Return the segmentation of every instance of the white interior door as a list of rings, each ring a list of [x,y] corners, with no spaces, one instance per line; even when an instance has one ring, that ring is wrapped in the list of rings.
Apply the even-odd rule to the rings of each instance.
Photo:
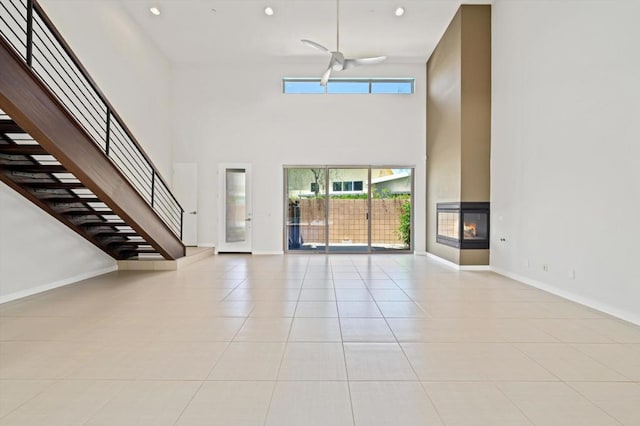
[[[251,187],[251,164],[219,164],[219,172],[219,222],[217,252],[252,252],[252,220]]]
[[[197,163],[174,163],[173,168],[173,187],[176,197],[184,209],[182,241],[186,246],[197,246],[198,242],[197,235],[197,195],[198,191],[197,168]]]

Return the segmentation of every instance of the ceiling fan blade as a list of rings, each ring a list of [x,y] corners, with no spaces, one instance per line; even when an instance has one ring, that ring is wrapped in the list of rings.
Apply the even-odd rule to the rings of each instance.
[[[301,40],[302,43],[310,47],[326,52],[331,52],[327,48],[317,43],[310,40],[302,39],[304,40]]]
[[[387,59],[387,56],[380,56],[378,57],[374,57],[354,59],[346,59],[344,62],[344,68],[347,69],[362,65],[370,65],[377,64],[383,62]]]
[[[330,77],[332,70],[332,68],[333,67],[329,66],[322,76],[320,84],[322,87],[326,86]]]

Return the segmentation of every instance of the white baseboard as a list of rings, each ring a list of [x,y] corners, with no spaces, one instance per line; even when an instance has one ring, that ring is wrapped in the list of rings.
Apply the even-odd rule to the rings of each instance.
[[[491,267],[488,265],[460,265],[459,269],[462,271],[491,271]]]
[[[640,326],[640,314],[634,313],[618,309],[609,305],[571,292],[565,291],[556,287],[531,278],[510,272],[494,266],[492,266],[491,271],[539,289],[563,298],[583,305]]]
[[[23,298],[71,284],[111,272],[118,270],[117,263],[109,267],[81,274],[63,279],[55,282],[42,285],[25,290],[9,294],[4,296],[0,296],[0,304]]]
[[[252,254],[255,255],[283,255],[284,253],[284,251],[280,250],[282,251],[253,251]]]
[[[416,256],[428,256],[428,253],[425,251],[415,251],[414,254]]]
[[[213,243],[198,243],[197,246],[198,247],[214,248],[215,246],[215,244]]]

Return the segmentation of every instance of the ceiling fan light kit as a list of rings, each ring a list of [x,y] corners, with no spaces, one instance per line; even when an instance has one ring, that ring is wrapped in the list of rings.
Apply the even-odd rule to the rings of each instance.
[[[332,71],[340,71],[362,65],[371,65],[383,62],[387,59],[387,56],[381,56],[364,58],[350,59],[346,59],[344,55],[340,50],[340,0],[336,0],[336,18],[337,23],[336,28],[336,50],[332,51],[320,44],[310,40],[304,39],[300,41],[306,45],[315,49],[331,54],[330,62],[326,70],[322,75],[320,84],[325,87],[331,75]]]

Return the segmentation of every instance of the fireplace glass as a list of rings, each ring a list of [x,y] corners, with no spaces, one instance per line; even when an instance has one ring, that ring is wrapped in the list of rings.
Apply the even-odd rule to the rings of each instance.
[[[461,249],[489,249],[489,202],[461,202],[459,203],[437,203],[437,232],[436,241],[439,243]]]
[[[488,213],[467,213],[463,213],[463,240],[488,240]]]
[[[441,211],[438,214],[438,235],[450,238],[457,239],[459,238],[459,213],[455,212]]]

